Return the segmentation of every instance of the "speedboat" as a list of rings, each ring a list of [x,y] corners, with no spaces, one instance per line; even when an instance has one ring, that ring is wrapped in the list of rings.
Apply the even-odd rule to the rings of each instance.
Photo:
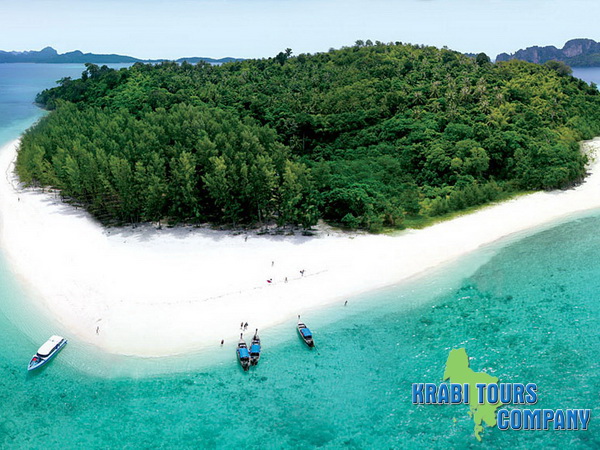
[[[245,372],[250,368],[250,355],[246,344],[243,338],[243,334],[241,334],[237,349],[236,351],[239,362]]]
[[[257,365],[260,358],[261,347],[261,343],[260,339],[258,335],[258,329],[256,329],[255,334],[252,340],[250,348],[250,362],[252,366],[253,366]]]
[[[298,322],[297,329],[300,336],[306,344],[310,347],[314,347],[314,342],[312,334],[308,327],[302,322],[300,320],[300,316],[298,316]]]
[[[68,341],[64,338],[60,336],[54,335],[49,338],[38,350],[37,352],[32,358],[28,366],[28,371],[30,371],[40,367],[44,365],[51,359],[66,345]]]

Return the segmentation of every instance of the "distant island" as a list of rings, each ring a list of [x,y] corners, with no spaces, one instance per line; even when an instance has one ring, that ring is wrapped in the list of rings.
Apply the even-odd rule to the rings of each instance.
[[[519,50],[513,54],[501,53],[496,58],[496,62],[516,59],[539,64],[552,60],[562,61],[572,67],[600,67],[600,43],[590,39],[572,39],[567,42],[561,50],[553,46],[544,46],[546,47],[534,46]]]
[[[129,56],[113,54],[104,54],[84,53],[78,50],[61,54],[51,47],[47,47],[39,51],[25,51],[21,52],[13,51],[0,51],[0,63],[44,63],[59,64],[66,63],[77,64],[92,63],[96,64],[107,63],[134,63],[138,62],[147,63],[155,63],[165,61],[167,59],[145,60]],[[183,57],[176,60],[176,62],[182,62],[186,61],[194,64],[200,61],[216,64],[220,64],[235,61],[240,61],[243,59],[229,57],[218,59],[203,57]]]

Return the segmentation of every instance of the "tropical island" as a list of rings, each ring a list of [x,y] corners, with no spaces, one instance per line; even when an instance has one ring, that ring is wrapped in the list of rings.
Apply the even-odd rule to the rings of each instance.
[[[229,63],[220,66],[165,63],[115,70],[88,64],[81,80],[63,79],[58,87],[42,92],[36,100],[52,111],[21,138],[0,154],[0,165],[8,174],[0,184],[1,238],[14,271],[32,287],[40,300],[71,333],[110,352],[148,356],[167,355],[211,347],[238,337],[240,320],[261,329],[366,291],[402,282],[496,240],[600,205],[600,174],[593,156],[597,141],[580,148],[580,141],[600,134],[600,92],[569,75],[562,64],[537,65],[520,61],[492,64],[484,53],[471,58],[450,50],[412,45],[363,42],[338,51],[293,57],[289,49],[272,58]],[[541,190],[418,231],[408,230],[396,235],[366,233],[418,223],[532,190]],[[312,227],[314,236],[259,236],[260,225]],[[230,229],[222,232],[202,225],[206,223]],[[19,177],[11,176],[14,163]]]
[[[80,80],[62,79],[58,87],[42,92],[36,101],[54,111],[24,135],[17,163],[18,174],[25,183],[59,188],[63,195],[78,202],[104,223],[113,224],[166,221],[170,223],[211,223],[235,225],[273,222],[311,227],[321,218],[334,225],[378,231],[386,227],[402,227],[404,219],[426,219],[503,198],[527,190],[563,188],[583,180],[586,157],[580,153],[578,142],[600,134],[600,93],[555,63],[542,66],[516,61],[492,65],[484,54],[473,59],[449,50],[412,45],[359,42],[351,47],[319,54],[292,57],[289,49],[273,58],[241,61],[218,66],[168,62],[116,70],[89,64]]]

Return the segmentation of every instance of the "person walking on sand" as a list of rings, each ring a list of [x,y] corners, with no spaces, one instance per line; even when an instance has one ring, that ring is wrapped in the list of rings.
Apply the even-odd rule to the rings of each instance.
[[[99,335],[99,326],[97,326],[96,330],[96,334]]]
[[[244,325],[244,322],[241,322],[240,329],[243,329]]]

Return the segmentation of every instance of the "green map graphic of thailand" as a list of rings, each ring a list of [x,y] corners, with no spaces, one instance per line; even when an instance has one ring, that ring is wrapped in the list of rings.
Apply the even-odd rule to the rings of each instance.
[[[486,401],[482,404],[478,404],[478,398],[476,384],[481,383],[489,384],[498,382],[498,378],[482,372],[474,372],[469,366],[469,360],[465,348],[451,350],[446,363],[443,380],[445,381],[449,379],[451,383],[469,384],[469,405],[470,409],[469,414],[473,419],[475,424],[474,429],[475,436],[478,441],[482,441],[481,434],[484,428],[482,422],[491,427],[496,426],[496,410],[502,405],[501,403],[491,404]]]

